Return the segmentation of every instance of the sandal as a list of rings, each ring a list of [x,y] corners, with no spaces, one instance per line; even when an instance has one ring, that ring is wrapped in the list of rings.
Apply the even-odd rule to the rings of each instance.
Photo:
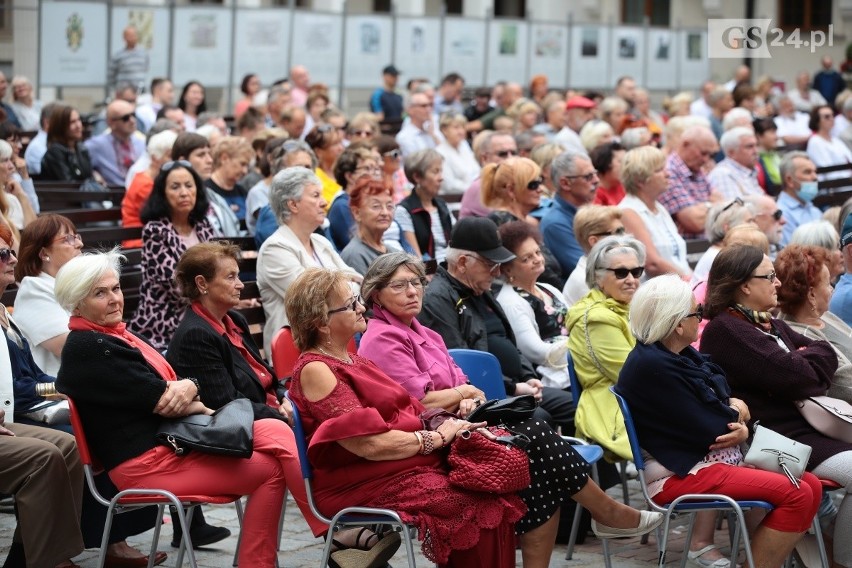
[[[697,568],[730,568],[731,564],[730,560],[726,558],[719,558],[714,560],[704,559],[701,558],[704,554],[712,550],[719,548],[718,545],[710,544],[696,551],[688,551],[686,563]]]
[[[353,549],[363,551],[368,551],[382,539],[382,535],[373,531],[368,527],[361,527],[355,538],[355,544],[351,546],[342,543],[332,537],[332,552],[340,551],[349,549]],[[363,542],[361,540],[365,533],[368,533]]]
[[[374,533],[367,537],[364,544],[360,544],[360,538],[366,528],[360,531],[356,540],[356,546],[365,546],[374,535],[378,539],[369,550],[355,547],[341,549],[331,553],[328,565],[332,568],[379,568],[385,566],[398,549],[401,543],[401,537],[395,530],[381,535]],[[333,544],[340,546],[340,543],[333,540]]]

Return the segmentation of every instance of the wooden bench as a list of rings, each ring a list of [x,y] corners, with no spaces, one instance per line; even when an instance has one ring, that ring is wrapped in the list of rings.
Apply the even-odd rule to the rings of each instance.
[[[824,208],[828,208],[834,206],[842,206],[844,202],[852,196],[852,164],[847,163],[830,166],[826,166],[817,168],[817,174],[822,174],[838,172],[848,172],[848,174],[842,178],[820,181],[818,185],[819,191],[813,202],[817,207]]]
[[[122,219],[121,210],[121,206],[104,209],[82,209],[78,208],[68,209],[60,209],[49,212],[51,213],[61,215],[69,219],[79,229],[91,224],[101,224],[109,222],[115,225],[120,225]]]
[[[128,240],[141,239],[142,231],[142,227],[117,227],[94,227],[77,229],[87,248],[97,249],[101,250],[110,249],[116,246],[120,246],[123,241]]]
[[[41,212],[53,212],[57,210],[78,210],[87,208],[85,204],[93,202],[111,201],[114,207],[119,207],[125,193],[123,189],[109,189],[103,192],[84,192],[74,188],[46,189],[36,186],[36,192],[38,196]]]
[[[264,308],[260,305],[254,307],[237,309],[237,311],[247,319],[252,337],[256,345],[262,350],[264,345],[263,338],[263,330],[265,322],[265,315]],[[260,293],[256,281],[246,282],[240,296],[242,300],[253,299],[260,301]],[[268,354],[265,355],[269,358]]]
[[[710,245],[709,241],[706,239],[688,239],[686,243],[687,261],[690,267],[694,269],[698,262],[705,252],[709,249]]]

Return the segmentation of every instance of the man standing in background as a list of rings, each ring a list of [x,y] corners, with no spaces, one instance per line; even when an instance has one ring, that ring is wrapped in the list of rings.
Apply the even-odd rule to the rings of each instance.
[[[122,33],[125,44],[125,48],[115,54],[109,62],[108,75],[108,85],[111,90],[121,83],[129,83],[137,87],[138,92],[143,91],[146,85],[149,68],[149,56],[147,50],[138,44],[138,33],[135,27],[127,26]]]

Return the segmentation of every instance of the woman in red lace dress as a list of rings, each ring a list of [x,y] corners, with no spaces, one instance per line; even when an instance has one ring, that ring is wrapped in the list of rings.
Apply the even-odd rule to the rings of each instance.
[[[449,483],[443,452],[436,451],[450,444],[458,432],[483,426],[458,419],[447,420],[435,431],[424,430],[419,416],[426,408],[368,359],[346,352],[346,345],[355,333],[365,331],[364,307],[352,292],[343,273],[318,268],[305,271],[292,285],[285,304],[296,345],[303,352],[294,370],[289,394],[299,409],[309,441],[308,457],[314,468],[315,495],[320,510],[327,516],[346,506],[363,505],[393,509],[419,529],[424,555],[441,567],[506,568],[515,566],[514,524],[527,510],[517,494],[497,495],[457,489]],[[650,530],[661,519],[617,506],[591,481],[574,498],[591,509],[594,516],[617,528],[597,524],[609,536],[633,535]]]

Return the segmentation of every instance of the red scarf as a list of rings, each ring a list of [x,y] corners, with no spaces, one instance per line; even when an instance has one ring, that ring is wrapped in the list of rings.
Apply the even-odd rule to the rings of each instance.
[[[139,350],[150,367],[162,378],[167,381],[177,381],[178,377],[173,369],[160,352],[146,342],[126,330],[126,326],[123,322],[111,327],[101,326],[79,316],[71,316],[68,326],[71,331],[92,331],[101,333],[121,339],[131,347]]]

